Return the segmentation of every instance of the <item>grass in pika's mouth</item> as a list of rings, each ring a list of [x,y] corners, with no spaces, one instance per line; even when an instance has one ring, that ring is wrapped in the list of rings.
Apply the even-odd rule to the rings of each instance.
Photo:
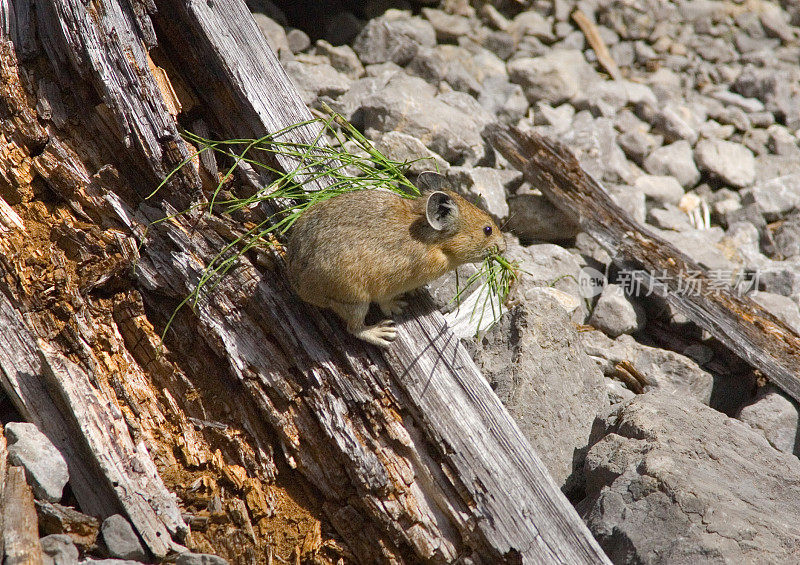
[[[404,197],[419,196],[419,191],[406,175],[412,164],[423,159],[401,162],[390,159],[378,151],[366,137],[340,115],[325,107],[326,115],[293,125],[258,139],[212,140],[187,131],[182,134],[187,143],[198,149],[171,172],[150,196],[154,195],[178,172],[206,151],[216,152],[220,169],[218,184],[207,196],[207,200],[179,214],[197,212],[238,218],[243,213],[258,220],[241,224],[203,271],[194,289],[178,306],[167,324],[166,332],[179,309],[187,304],[193,308],[202,295],[213,290],[227,272],[236,265],[240,256],[255,248],[270,246],[276,239],[281,239],[306,208],[318,202],[348,191],[381,188],[391,190]],[[478,315],[482,318],[489,305],[494,319],[498,319],[513,278],[511,264],[496,254],[484,261],[479,275],[486,281],[480,291],[487,293]],[[252,194],[240,197],[234,194],[234,176],[239,169],[257,173],[272,180],[256,189]],[[320,132],[311,143],[290,142],[294,129],[317,126]],[[269,163],[276,156],[288,157],[298,164],[293,170],[284,172]],[[333,180],[327,188],[320,190],[311,189],[322,176]],[[472,276],[458,296],[479,279]],[[437,168],[431,159],[431,169]]]
[[[491,253],[480,265],[477,272],[468,278],[462,287],[457,281],[457,293],[452,301],[460,303],[465,296],[466,291],[478,283],[482,285],[474,292],[478,293],[477,300],[470,317],[471,322],[477,316],[477,333],[490,329],[500,318],[503,312],[504,305],[513,284],[519,275],[518,265],[497,253]],[[483,322],[488,310],[492,317],[491,323],[484,327]]]

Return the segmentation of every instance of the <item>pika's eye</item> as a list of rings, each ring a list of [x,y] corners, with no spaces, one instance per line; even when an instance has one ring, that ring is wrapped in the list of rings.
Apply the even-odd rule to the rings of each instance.
[[[486,236],[490,236],[492,233],[492,227],[488,225],[483,228],[484,233]]]

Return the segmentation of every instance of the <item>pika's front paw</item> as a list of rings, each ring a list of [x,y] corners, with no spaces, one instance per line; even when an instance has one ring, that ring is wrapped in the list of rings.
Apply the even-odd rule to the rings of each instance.
[[[402,299],[398,298],[394,298],[389,300],[379,302],[378,304],[380,309],[382,313],[386,316],[398,315],[402,313],[408,305],[408,302]]]
[[[397,338],[397,331],[393,320],[388,319],[380,322],[372,326],[366,327],[354,333],[356,337],[380,347],[389,347],[393,341]]]

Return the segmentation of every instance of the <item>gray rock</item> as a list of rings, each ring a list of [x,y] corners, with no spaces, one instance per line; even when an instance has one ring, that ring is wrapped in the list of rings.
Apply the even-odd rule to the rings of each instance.
[[[581,323],[589,313],[585,302],[584,297],[599,294],[599,289],[581,287],[583,281],[585,286],[584,266],[585,262],[581,256],[573,253],[557,245],[548,243],[536,244],[525,247],[514,241],[507,239],[507,249],[505,255],[509,260],[518,262],[521,274],[514,291],[524,298],[529,298],[539,294],[538,287],[548,287],[557,289],[572,296],[580,301],[581,309],[580,316],[576,316]]]
[[[410,74],[416,76],[437,87],[441,81],[445,79],[446,73],[450,72],[450,86],[469,92],[478,92],[480,85],[467,72],[460,63],[456,63],[457,68],[448,68],[443,56],[436,48],[420,48],[406,67],[406,71]]]
[[[313,64],[308,64],[297,61],[289,61],[284,66],[287,73],[298,90],[304,103],[311,106],[319,96],[337,97],[348,91],[352,83],[348,77],[338,71],[330,65],[325,63]]]
[[[727,257],[748,268],[761,270],[770,263],[769,259],[760,253],[760,242],[761,236],[758,228],[752,223],[746,220],[730,223],[725,235],[719,240],[718,247]]]
[[[756,183],[766,182],[779,177],[791,175],[800,174],[800,160],[794,156],[775,155],[769,153],[759,155],[756,161]]]
[[[744,97],[739,94],[726,90],[722,90],[711,93],[710,96],[726,105],[734,105],[749,113],[764,111],[765,107],[762,101],[755,98],[748,98]]]
[[[440,45],[433,48],[421,48],[406,69],[411,73],[418,76],[439,87],[439,81],[445,81],[454,89],[477,96],[482,91],[484,82],[493,78],[495,86],[500,81],[509,84],[504,62],[487,50],[470,43],[470,50],[452,45]]]
[[[516,124],[527,112],[529,105],[520,85],[510,83],[505,77],[490,77],[483,82],[478,99],[479,103],[489,112],[497,116],[500,120],[510,124]]]
[[[795,38],[795,31],[789,23],[787,14],[776,5],[767,5],[764,10],[760,12],[760,19],[764,29],[769,36],[777,38],[785,42],[792,42]]]
[[[482,44],[496,55],[503,60],[507,60],[514,52],[515,46],[515,41],[512,35],[505,31],[499,30],[489,32],[483,39]]]
[[[757,112],[748,114],[750,121],[752,126],[758,128],[766,128],[775,123],[775,118],[773,113],[768,111],[764,111],[762,112]]]
[[[800,454],[800,439],[798,435],[798,427],[800,420],[797,404],[771,384],[760,388],[753,402],[741,409],[737,417],[763,435],[772,446],[782,452],[796,455]]]
[[[800,116],[800,95],[792,89],[797,80],[797,69],[790,71],[772,68],[759,68],[752,66],[746,66],[733,85],[734,91],[746,97],[756,98],[765,103],[767,110],[772,112],[790,128],[798,128]]]
[[[363,117],[360,111],[363,100],[374,93],[382,92],[393,75],[398,73],[402,73],[402,69],[392,64],[396,69],[384,67],[384,72],[380,73],[376,76],[370,76],[354,81],[347,92],[333,101],[329,103],[333,110],[341,114],[346,119],[359,127],[363,127]],[[432,97],[435,91],[432,88],[430,94]],[[367,69],[368,73],[372,69]]]
[[[687,140],[690,144],[694,145],[698,138],[698,132],[701,125],[706,119],[706,115],[697,115],[689,105],[670,102],[656,112],[652,123],[653,127],[664,135],[665,140],[669,143],[683,139]]]
[[[637,190],[642,192],[648,200],[653,202],[658,205],[669,204],[677,205],[683,197],[685,193],[679,182],[674,178],[670,176],[642,175],[636,179],[634,186]]]
[[[608,182],[614,183],[619,182],[630,184],[642,173],[637,166],[627,160],[623,151],[616,143],[617,133],[613,126],[612,120],[608,118],[602,118],[594,119],[588,111],[581,111],[576,115],[571,128],[561,136],[560,141],[568,145],[580,162],[582,167],[595,178]]]
[[[440,156],[426,148],[418,138],[399,132],[391,131],[382,135],[379,140],[375,142],[376,149],[390,159],[401,162],[409,162],[409,174],[416,175],[424,171],[435,170],[441,173],[446,173],[450,165]]]
[[[620,67],[631,67],[636,60],[636,52],[633,42],[625,41],[612,46],[610,49],[611,56]]]
[[[726,107],[717,112],[709,114],[720,123],[730,125],[730,129],[735,129],[742,132],[745,132],[751,129],[752,124],[748,115],[740,108],[734,106]],[[723,137],[725,136],[718,135],[715,137]],[[703,129],[708,131],[708,127]]]
[[[228,561],[216,555],[186,552],[179,555],[175,561],[176,565],[228,565]]]
[[[323,40],[318,40],[316,44],[316,52],[328,58],[332,67],[338,71],[345,74],[349,78],[353,80],[360,78],[365,74],[365,70],[352,48],[346,45],[338,46],[334,46]]]
[[[674,245],[681,251],[693,259],[706,269],[722,271],[734,271],[743,260],[737,249],[728,248],[722,243],[725,233],[720,227],[715,226],[710,229],[704,230],[681,231],[663,230],[653,227],[653,231]]]
[[[637,129],[634,129],[618,135],[617,141],[620,147],[629,158],[640,166],[644,166],[645,158],[662,145],[663,141],[663,136],[659,135],[654,135],[648,132]]]
[[[767,221],[771,222],[778,220],[785,214],[793,210],[800,209],[800,174],[796,173],[761,182],[742,192],[742,204],[747,205],[753,203],[757,204]]]
[[[460,108],[467,108],[453,95],[435,97],[430,85],[420,78],[397,74],[391,77],[385,88],[365,98],[361,106],[365,129],[371,128],[378,132],[399,131],[418,138],[428,147],[452,164],[476,165],[487,158],[485,143],[481,136],[481,130],[488,122],[487,115],[474,99],[466,95],[478,109],[471,108],[469,113]]]
[[[502,170],[483,167],[452,167],[447,175],[449,179],[453,180],[459,190],[479,200],[483,208],[488,212],[501,224],[508,218],[509,207],[506,201],[507,191],[518,187],[522,182],[522,175],[517,171]]]
[[[524,35],[532,36],[547,42],[552,42],[555,38],[553,34],[552,23],[546,19],[534,10],[528,10],[520,13],[514,18],[509,27],[508,31],[519,39]]]
[[[760,290],[786,296],[800,296],[800,257],[799,259],[784,261],[774,261],[766,264],[759,269],[758,274],[758,286]]]
[[[646,216],[646,203],[644,194],[636,190],[632,190],[630,186],[626,185],[610,185],[606,188],[614,202],[630,215],[632,219],[639,223],[644,223]]]
[[[284,53],[291,53],[291,51],[284,28],[278,23],[261,13],[253,13],[253,18],[259,29],[267,40],[267,42],[274,53],[280,56]]]
[[[59,502],[62,496],[63,488],[69,480],[69,474],[67,464],[62,455],[49,439],[33,424],[21,422],[11,422],[5,425],[5,434],[8,440],[8,459],[11,464],[21,466],[25,469],[26,479],[31,488],[36,499],[51,502]]]
[[[787,563],[800,560],[800,534],[795,526],[800,517],[800,500],[795,486],[800,482],[800,460],[774,450],[763,437],[738,420],[732,419],[689,398],[649,393],[638,396],[598,421],[585,467],[587,499],[581,503],[587,524],[613,563],[669,563],[673,564],[770,562]]]
[[[108,517],[103,522],[101,526],[101,534],[110,555],[115,558],[138,561],[145,561],[147,558],[147,554],[138,537],[131,525],[123,516],[117,514]]]
[[[750,295],[758,304],[788,325],[796,334],[800,335],[800,309],[797,302],[790,297],[768,292],[758,292]]]
[[[469,19],[459,15],[449,14],[440,10],[429,8],[422,8],[422,15],[431,23],[436,33],[437,40],[442,43],[455,42],[461,37],[465,36],[471,32],[472,25]]]
[[[615,80],[613,81],[596,81],[591,83],[591,88],[582,89],[573,99],[573,103],[581,109],[586,108],[590,109],[593,114],[614,117],[618,111],[627,106],[647,106],[653,108],[657,107],[658,101],[653,91],[646,85],[624,80]]]
[[[772,125],[767,129],[768,137],[768,146],[771,151],[778,155],[793,156],[791,157],[800,158],[800,147],[798,147],[797,138],[784,127],[779,125]]]
[[[679,397],[690,396],[708,405],[711,401],[714,384],[714,377],[698,365],[696,361],[679,353],[647,346],[636,342],[631,336],[624,334],[613,340],[600,331],[580,332],[582,343],[587,353],[596,362],[607,377],[614,379],[617,371],[616,366],[620,363],[628,363],[648,381],[644,390],[655,390]]]
[[[664,204],[662,208],[653,208],[648,211],[647,222],[649,224],[665,230],[682,231],[687,231],[695,229],[690,222],[687,214],[674,205]]]
[[[700,169],[722,180],[733,187],[744,187],[754,182],[756,176],[754,156],[751,151],[741,144],[715,139],[706,139],[699,141],[695,149],[695,160]]]
[[[52,534],[41,538],[40,542],[42,550],[43,565],[77,565],[78,562],[79,552],[69,535],[63,534]]]
[[[554,108],[545,102],[539,101],[536,105],[536,118],[537,124],[541,124],[550,125],[555,133],[560,134],[565,133],[572,126],[572,122],[575,115],[575,108],[571,105],[566,103]]]
[[[732,125],[728,124],[724,125],[712,119],[709,119],[700,126],[699,132],[700,136],[705,138],[728,139],[735,134],[736,128]],[[747,122],[741,131],[745,131],[751,127],[746,115],[743,115],[745,121]]]
[[[800,217],[792,217],[777,227],[773,235],[775,253],[780,257],[784,259],[800,256]]]
[[[741,202],[741,198],[727,198],[725,199],[718,200],[712,204],[712,210],[717,217],[726,218],[728,214],[734,213],[742,208]]]
[[[405,65],[415,56],[420,46],[433,47],[436,43],[435,31],[428,21],[417,18],[409,18],[390,10],[382,17],[370,20],[354,41],[353,48],[363,64],[381,63],[390,61],[400,65]]]
[[[556,105],[569,100],[592,82],[598,79],[597,74],[584,58],[582,52],[575,50],[554,50],[540,57],[530,58],[521,58],[510,61],[507,66],[510,80],[521,85],[529,102],[534,103],[540,100]]]
[[[300,29],[291,29],[286,34],[286,38],[288,46],[293,53],[296,54],[306,50],[311,46],[311,41],[308,35]]]
[[[627,297],[620,286],[613,284],[607,284],[599,297],[589,320],[589,324],[599,329],[611,337],[614,338],[622,334],[630,334],[643,328],[646,320],[644,310],[637,304]]]
[[[509,215],[506,228],[524,240],[531,241],[535,240],[544,241],[562,241],[574,238],[580,229],[575,220],[568,217],[559,209],[554,206],[545,196],[540,193],[531,190],[508,197]]]
[[[608,402],[602,375],[595,365],[582,350],[575,326],[561,306],[552,298],[539,294],[512,308],[496,327],[489,331],[478,346],[475,355],[476,362],[537,452],[555,481],[567,493],[579,491],[582,485],[581,471],[585,449],[595,414],[606,409]]]
[[[689,143],[684,139],[656,149],[644,160],[644,170],[653,175],[674,176],[684,188],[690,188],[697,184],[700,179],[700,173],[695,164],[692,149]]]

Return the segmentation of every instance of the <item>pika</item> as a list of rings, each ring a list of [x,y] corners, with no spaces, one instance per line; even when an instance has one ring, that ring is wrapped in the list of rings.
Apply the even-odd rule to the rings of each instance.
[[[298,219],[291,230],[287,250],[288,276],[293,289],[301,299],[316,306],[333,310],[344,320],[350,333],[363,340],[385,348],[396,338],[397,332],[392,319],[386,319],[373,326],[365,326],[365,319],[370,303],[375,302],[386,317],[401,313],[407,303],[400,298],[405,293],[427,284],[462,264],[481,261],[492,253],[505,251],[505,242],[499,229],[487,214],[451,190],[446,179],[435,172],[420,173],[418,183],[423,190],[421,197],[404,198],[392,192],[381,190],[363,190],[344,193],[312,205]]]

